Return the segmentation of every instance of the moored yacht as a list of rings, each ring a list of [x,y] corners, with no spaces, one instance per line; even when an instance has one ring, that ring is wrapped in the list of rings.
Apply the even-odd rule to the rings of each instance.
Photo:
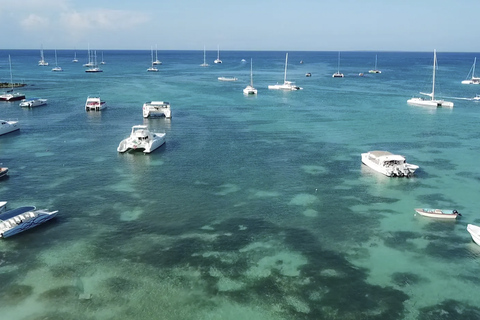
[[[389,177],[411,177],[414,173],[419,167],[419,166],[407,163],[405,157],[400,155],[396,155],[391,153],[387,151],[372,151],[361,154],[362,162],[364,164],[376,171],[381,173]]]
[[[257,90],[253,85],[253,65],[252,61],[253,61],[251,58],[250,78],[250,84],[242,90],[245,95],[255,95],[257,94]]]
[[[462,81],[461,83],[464,84],[480,84],[480,77],[475,77],[475,72],[476,60],[476,56],[474,59],[474,62],[470,71],[468,75],[467,74],[467,79]],[[472,76],[471,77],[471,78],[468,77]]]
[[[217,64],[221,64],[222,62],[221,58],[220,60],[219,51],[219,45],[217,48],[217,59],[214,60],[214,63]]]
[[[172,116],[171,112],[170,103],[169,102],[159,101],[152,101],[144,103],[142,110],[143,110],[143,117],[145,118],[158,116],[162,117],[163,116],[166,118],[171,118]]]
[[[121,141],[117,149],[118,152],[122,153],[128,151],[142,151],[145,153],[149,153],[153,151],[165,143],[165,133],[155,133],[148,130],[147,126],[143,125],[136,125],[132,127],[131,133],[129,137]]]
[[[18,92],[14,92],[14,87],[12,71],[11,62],[11,58],[9,54],[10,77],[11,90],[7,90],[7,91],[0,95],[0,101],[12,101],[21,100],[25,98],[24,94]]]
[[[470,234],[472,238],[472,239],[476,244],[480,245],[480,226],[470,224],[467,225],[467,230]]]
[[[0,238],[6,238],[27,230],[37,226],[50,220],[57,215],[58,211],[36,210],[36,206],[26,206],[4,212],[0,214]]]
[[[92,97],[88,96],[85,105],[85,110],[88,111],[100,111],[106,108],[107,106],[105,101],[102,101],[100,97],[96,96],[97,97]]]
[[[30,107],[28,108],[35,107],[45,105],[47,104],[47,99],[35,98],[30,98],[28,99],[23,99],[19,104],[20,107]]]
[[[206,49],[204,45],[204,57],[203,62],[200,66],[204,67],[208,67],[210,65],[206,63]]]
[[[338,52],[337,68],[337,72],[335,72],[332,76],[332,77],[337,78],[343,78],[344,76],[344,74],[339,72],[340,66],[340,52]]]
[[[374,69],[368,71],[370,72],[368,73],[372,73],[377,74],[381,73],[381,71],[377,69],[377,54],[375,57],[375,65]]]
[[[6,134],[20,129],[20,128],[18,125],[18,121],[12,121],[0,120],[0,135]]]
[[[43,46],[42,46],[40,51],[41,57],[41,58],[38,63],[39,66],[48,66],[49,64],[49,63],[45,61],[44,57]]]
[[[304,89],[295,84],[295,82],[289,81],[286,80],[287,74],[288,57],[288,53],[286,53],[285,67],[284,74],[284,83],[282,84],[270,85],[269,84],[268,89],[275,90],[282,90],[291,91]]]

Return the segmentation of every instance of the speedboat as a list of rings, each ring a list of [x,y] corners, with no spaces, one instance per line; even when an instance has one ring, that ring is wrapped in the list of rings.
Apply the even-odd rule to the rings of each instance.
[[[6,238],[37,226],[53,218],[57,215],[58,211],[49,211],[45,209],[40,210],[36,210],[36,206],[26,206],[4,212],[0,214],[0,238]]]
[[[366,165],[374,170],[383,174],[390,177],[411,177],[419,166],[407,163],[405,157],[400,155],[396,155],[391,153],[387,151],[372,151],[361,154],[362,159],[362,163]]]
[[[233,82],[231,81],[236,81],[239,79],[235,77],[218,77],[218,80],[221,81],[228,81]]]
[[[131,133],[129,137],[121,141],[117,149],[118,152],[122,153],[128,151],[139,151],[143,150],[144,153],[149,153],[153,151],[165,143],[165,133],[153,133],[148,130],[147,126],[143,125],[136,125],[132,127]]]
[[[480,245],[480,227],[476,225],[470,224],[467,225],[467,230],[470,234],[472,238],[472,239],[476,244]]]
[[[22,99],[19,105],[21,107],[35,107],[45,105],[47,104],[47,99],[35,98],[31,98],[27,99]]]
[[[275,90],[282,90],[291,91],[304,89],[295,84],[295,82],[289,81],[286,80],[287,73],[288,57],[288,53],[286,53],[285,67],[284,74],[284,83],[282,84],[270,85],[269,84],[268,89]]]
[[[20,128],[18,125],[18,121],[12,121],[0,120],[0,135],[6,134],[20,129]]]
[[[100,97],[92,97],[88,96],[85,105],[85,110],[88,111],[99,111],[104,109],[107,107],[106,102],[101,100]]]
[[[8,168],[6,167],[0,167],[0,178],[2,178],[8,175]]]
[[[157,116],[163,116],[166,118],[170,118],[172,117],[171,113],[170,104],[169,102],[159,101],[151,101],[143,104],[143,117],[145,118]]]
[[[461,215],[457,210],[453,210],[449,209],[448,210],[442,209],[421,208],[420,208],[415,208],[417,209],[414,209],[417,213],[423,216],[432,218],[449,219],[455,219]]]

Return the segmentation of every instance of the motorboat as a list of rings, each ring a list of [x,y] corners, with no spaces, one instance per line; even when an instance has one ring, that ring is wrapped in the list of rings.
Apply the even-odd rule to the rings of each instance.
[[[368,73],[379,74],[381,73],[381,71],[377,69],[377,54],[375,57],[375,65],[374,69],[368,71],[370,72]]]
[[[287,74],[288,57],[288,53],[286,53],[285,67],[284,74],[284,83],[282,84],[270,85],[269,84],[268,89],[275,90],[282,90],[291,91],[304,89],[295,84],[295,82],[289,81],[286,80]]]
[[[221,64],[222,62],[221,58],[220,60],[219,51],[219,47],[218,45],[217,52],[217,59],[214,60],[214,63],[217,64]]]
[[[8,174],[9,169],[6,167],[0,167],[0,178],[6,177]]]
[[[107,106],[105,101],[101,100],[101,98],[97,96],[96,97],[92,97],[88,96],[85,105],[85,110],[88,111],[100,111],[106,108]]]
[[[6,134],[20,129],[20,128],[18,125],[18,121],[12,121],[0,120],[0,135]]]
[[[461,83],[464,84],[480,84],[480,77],[475,77],[475,72],[476,60],[476,56],[474,59],[474,62],[470,70],[468,76],[467,74],[467,79],[462,81]]]
[[[431,107],[453,107],[455,103],[448,101],[435,99],[435,80],[437,65],[436,67],[437,62],[436,55],[436,50],[434,50],[433,74],[432,91],[431,93],[426,93],[420,92],[420,94],[431,97],[430,99],[421,97],[413,97],[407,101],[408,104],[416,106]]]
[[[480,226],[470,224],[467,225],[467,230],[470,234],[472,238],[472,239],[476,244],[480,245]]]
[[[218,80],[221,81],[231,82],[236,81],[239,79],[235,77],[225,77],[221,76],[223,77],[218,77]]]
[[[309,72],[305,74],[306,77],[310,77],[313,75]]]
[[[14,101],[21,100],[25,98],[24,94],[18,92],[14,92],[14,86],[12,72],[11,61],[10,54],[9,57],[10,75],[10,79],[11,89],[7,91],[0,95],[0,101]]]
[[[419,167],[419,166],[407,163],[405,157],[400,155],[396,155],[391,153],[387,151],[369,151],[369,152],[361,154],[362,159],[362,163],[376,171],[390,177],[411,177],[414,173]]]
[[[415,211],[419,214],[426,217],[444,219],[455,219],[461,215],[457,210],[445,209],[441,209],[421,208],[416,208]]]
[[[253,85],[253,65],[252,61],[253,61],[251,58],[250,79],[250,84],[242,90],[245,95],[255,95],[257,94],[257,90]]]
[[[27,99],[22,99],[19,105],[21,107],[30,107],[28,108],[35,107],[45,105],[47,104],[47,99],[35,98],[31,98]]]
[[[337,68],[337,72],[335,72],[332,76],[332,77],[337,78],[343,78],[344,76],[344,74],[339,72],[340,66],[340,52],[338,52]]]
[[[58,210],[54,211],[49,211],[45,209],[37,210],[35,206],[26,206],[0,213],[0,238],[6,238],[27,230],[49,221],[57,215]]]
[[[170,103],[169,102],[159,101],[151,101],[143,104],[143,108],[142,109],[144,118],[159,116],[161,117],[163,116],[166,118],[171,118],[172,116],[171,112]]]
[[[128,151],[142,151],[142,149],[144,153],[149,153],[153,151],[165,143],[165,133],[153,133],[148,130],[147,126],[143,125],[136,125],[132,127],[131,133],[129,137],[121,141],[117,149],[118,152],[122,153]]]

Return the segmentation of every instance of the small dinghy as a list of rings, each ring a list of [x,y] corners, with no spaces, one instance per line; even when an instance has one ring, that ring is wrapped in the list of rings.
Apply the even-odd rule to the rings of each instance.
[[[416,208],[415,211],[419,214],[423,216],[434,218],[447,219],[455,219],[459,216],[461,216],[461,214],[456,210],[433,209],[427,208]]]

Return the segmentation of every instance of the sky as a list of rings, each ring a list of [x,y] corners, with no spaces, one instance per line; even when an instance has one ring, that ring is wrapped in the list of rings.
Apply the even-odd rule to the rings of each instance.
[[[216,50],[218,45],[221,50],[338,51],[412,51],[480,52],[480,30],[478,23],[480,16],[480,0],[310,0],[201,0],[139,0],[133,1],[95,0],[0,0],[0,31],[4,29],[0,49],[88,49],[116,49],[147,50],[157,45],[159,50],[203,50],[204,45],[209,50]]]

